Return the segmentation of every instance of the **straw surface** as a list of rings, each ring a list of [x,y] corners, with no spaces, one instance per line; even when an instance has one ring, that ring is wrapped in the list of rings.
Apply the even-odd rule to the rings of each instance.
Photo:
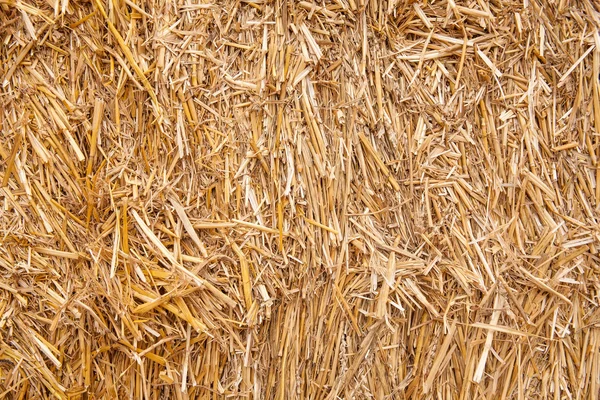
[[[0,397],[19,399],[430,399],[592,399],[600,392],[600,212],[600,12],[592,0],[458,1],[361,0],[301,1],[273,0],[0,0]]]

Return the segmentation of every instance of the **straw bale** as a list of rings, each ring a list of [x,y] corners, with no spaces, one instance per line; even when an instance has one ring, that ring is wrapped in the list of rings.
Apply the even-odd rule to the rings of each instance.
[[[307,0],[0,0],[0,399],[591,399],[600,397],[600,164],[600,6],[591,0]]]

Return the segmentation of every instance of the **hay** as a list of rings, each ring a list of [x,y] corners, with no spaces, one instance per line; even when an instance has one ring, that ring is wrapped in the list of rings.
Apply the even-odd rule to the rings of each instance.
[[[0,0],[0,185],[0,397],[76,399],[244,398],[263,399],[467,399],[596,398],[600,391],[599,233],[600,184],[600,13],[593,1],[403,1],[391,0],[273,1]]]

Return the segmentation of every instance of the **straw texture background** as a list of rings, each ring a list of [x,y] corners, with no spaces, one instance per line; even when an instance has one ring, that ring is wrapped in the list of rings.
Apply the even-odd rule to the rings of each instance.
[[[381,0],[288,1],[284,0],[0,0],[0,398],[22,399],[593,399],[600,391],[600,212],[600,16],[598,4],[590,0],[441,0],[437,1]]]

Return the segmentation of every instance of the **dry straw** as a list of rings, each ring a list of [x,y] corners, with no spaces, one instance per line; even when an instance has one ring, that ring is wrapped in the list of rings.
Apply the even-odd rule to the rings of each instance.
[[[538,0],[515,1],[289,0],[0,0],[0,397],[15,399],[592,399],[600,392],[600,283],[598,247],[600,238],[600,12],[594,1]]]

